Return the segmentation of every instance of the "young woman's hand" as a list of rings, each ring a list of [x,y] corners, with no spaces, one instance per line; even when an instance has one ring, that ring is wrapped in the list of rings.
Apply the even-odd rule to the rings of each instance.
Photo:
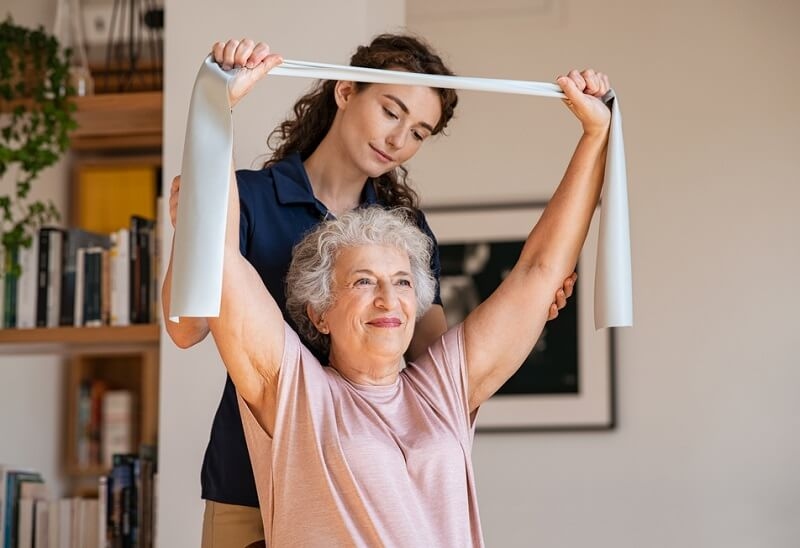
[[[572,70],[565,76],[559,76],[556,81],[567,97],[564,102],[582,124],[584,133],[591,134],[605,134],[608,130],[610,123],[610,110],[601,99],[610,89],[609,79],[605,74],[589,69],[582,71]]]
[[[262,42],[257,43],[250,39],[237,40],[233,39],[224,42],[216,42],[212,47],[212,53],[216,62],[225,70],[240,69],[235,76],[229,87],[229,100],[232,107],[236,104],[251,90],[253,86],[271,70],[283,62],[282,57],[278,54],[271,53],[268,45]]]
[[[177,213],[179,198],[181,176],[177,175],[173,180],[171,184],[169,200],[169,210],[171,223],[174,229],[176,226]]]

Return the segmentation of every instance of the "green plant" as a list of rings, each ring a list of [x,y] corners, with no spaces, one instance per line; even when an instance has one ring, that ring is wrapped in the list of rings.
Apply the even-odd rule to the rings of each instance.
[[[59,214],[52,201],[31,200],[28,196],[33,182],[44,169],[55,164],[69,146],[69,132],[77,126],[73,114],[75,107],[70,98],[74,93],[69,84],[69,50],[61,48],[56,38],[46,33],[42,26],[32,29],[16,25],[9,15],[0,25],[0,178],[8,175],[13,181],[13,191],[0,195],[1,233],[6,259],[3,273],[18,275],[20,270],[15,258],[20,247],[30,247],[33,234],[42,224],[58,219]]]

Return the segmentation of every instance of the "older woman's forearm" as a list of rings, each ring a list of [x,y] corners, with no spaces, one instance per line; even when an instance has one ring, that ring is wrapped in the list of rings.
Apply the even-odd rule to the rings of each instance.
[[[520,260],[523,264],[552,276],[555,287],[561,285],[566,277],[572,273],[586,237],[593,213],[597,205],[601,192],[604,174],[608,134],[607,130],[601,133],[582,135],[563,178],[525,244]]]

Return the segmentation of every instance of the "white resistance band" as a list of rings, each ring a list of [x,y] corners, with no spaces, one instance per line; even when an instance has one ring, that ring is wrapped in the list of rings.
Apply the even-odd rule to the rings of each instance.
[[[170,317],[173,322],[180,317],[218,317],[221,303],[222,271],[232,155],[233,138],[228,86],[236,71],[223,71],[210,55],[200,68],[193,90],[188,118],[182,164],[181,196],[178,207],[178,220],[175,232]],[[612,113],[600,217],[598,252],[595,276],[594,315],[596,328],[632,326],[632,286],[628,202],[624,148],[619,105],[612,89],[604,98],[610,105]],[[271,70],[270,74],[287,76],[499,92],[565,98],[559,87],[551,83],[422,74],[286,60],[281,65]]]

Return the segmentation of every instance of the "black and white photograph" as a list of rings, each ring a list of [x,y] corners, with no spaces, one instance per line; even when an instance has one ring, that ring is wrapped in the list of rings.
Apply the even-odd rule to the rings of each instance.
[[[491,399],[480,408],[477,429],[482,430],[588,429],[608,429],[614,427],[614,408],[613,365],[609,332],[594,330],[592,294],[597,238],[596,221],[592,226],[577,268],[578,278],[575,292],[557,318],[548,322],[534,348],[521,367]],[[438,238],[441,266],[441,295],[449,326],[457,324],[495,290],[518,260],[526,235],[547,204],[529,203],[436,208],[428,208],[428,220]]]

